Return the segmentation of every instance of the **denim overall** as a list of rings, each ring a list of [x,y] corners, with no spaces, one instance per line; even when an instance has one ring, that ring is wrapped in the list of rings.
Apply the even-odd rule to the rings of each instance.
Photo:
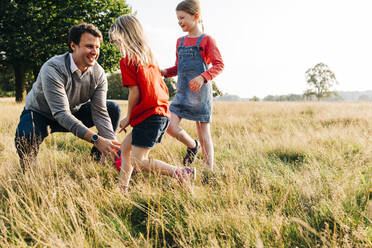
[[[186,37],[183,37],[178,48],[178,69],[177,67],[178,76],[177,87],[175,96],[170,106],[170,111],[178,115],[179,117],[202,122],[210,122],[212,111],[212,87],[211,83],[204,83],[202,87],[197,91],[190,90],[189,81],[198,76],[208,69],[208,68],[200,54],[199,47],[201,41],[205,34],[202,34],[198,39],[195,46],[183,46],[184,38]]]

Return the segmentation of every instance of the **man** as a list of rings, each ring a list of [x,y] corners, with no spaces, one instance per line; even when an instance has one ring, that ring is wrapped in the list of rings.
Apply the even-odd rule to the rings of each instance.
[[[102,160],[108,154],[115,154],[121,148],[116,141],[115,132],[117,128],[121,113],[119,105],[113,102],[106,102],[108,84],[104,70],[97,62],[103,35],[96,27],[91,24],[82,23],[71,28],[68,41],[70,53],[56,56],[44,63],[32,88],[26,97],[26,104],[16,131],[15,142],[23,170],[29,162],[35,163],[40,145],[50,132],[71,132],[78,137],[94,144],[91,153],[97,160],[103,153]],[[88,129],[95,125],[98,130],[98,135]]]

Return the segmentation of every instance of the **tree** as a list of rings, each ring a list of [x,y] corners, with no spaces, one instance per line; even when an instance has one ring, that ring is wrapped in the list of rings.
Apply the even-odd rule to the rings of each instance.
[[[215,97],[222,96],[223,94],[223,92],[218,89],[220,88],[218,88],[216,83],[214,82],[216,81],[212,81],[212,91],[213,97]]]
[[[304,96],[300,94],[290,94],[288,95],[287,96],[287,101],[302,101],[304,100]]]
[[[264,97],[263,100],[264,101],[275,101],[276,100],[275,96],[271,95],[268,95]]]
[[[25,89],[25,78],[28,71],[33,72],[35,79],[42,64],[54,55],[61,54],[67,51],[68,47],[67,41],[69,29],[75,24],[83,22],[93,23],[102,32],[104,41],[101,47],[101,54],[98,62],[108,71],[112,71],[117,68],[120,55],[116,48],[108,42],[108,31],[115,18],[131,11],[125,1],[119,0],[83,0],[79,1],[67,0],[1,0],[0,17],[0,65],[10,68],[14,71],[15,79],[16,101],[22,101]]]
[[[15,95],[15,86],[14,73],[13,68],[6,67],[0,65],[0,97],[5,96],[10,97],[14,97]],[[26,78],[25,82],[33,82],[34,77],[32,73],[33,72],[27,72],[25,76]],[[27,90],[31,89],[32,84],[30,83],[25,85]]]
[[[327,98],[333,95],[337,96],[337,92],[330,90],[336,84],[338,84],[334,73],[330,70],[328,66],[322,63],[319,63],[313,67],[307,70],[305,74],[307,83],[309,88],[304,92],[304,96],[309,98],[315,96],[318,101],[322,98]]]
[[[260,101],[260,98],[256,96],[253,96],[253,97],[249,99],[249,101],[253,101],[256,102]]]
[[[121,72],[118,73],[114,73],[108,76],[108,87],[107,98],[110,99],[126,100],[128,99],[129,91],[127,87],[123,87],[122,84]]]
[[[164,81],[168,89],[169,95],[170,100],[173,99],[173,98],[176,93],[176,82],[174,78],[164,78]]]
[[[371,101],[372,100],[368,95],[362,94],[364,95],[360,95],[358,98],[358,101]]]
[[[14,81],[13,72],[8,68],[4,67],[0,65],[0,96],[6,96],[9,91],[13,91],[14,89]]]

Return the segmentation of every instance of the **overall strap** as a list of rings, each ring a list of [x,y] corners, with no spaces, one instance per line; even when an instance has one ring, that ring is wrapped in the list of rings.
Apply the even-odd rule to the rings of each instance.
[[[184,42],[185,37],[186,36],[182,37],[179,47],[182,47],[183,46],[183,42]]]
[[[200,44],[202,39],[203,38],[205,34],[201,34],[203,35],[200,35],[195,45],[197,47],[199,47]]]

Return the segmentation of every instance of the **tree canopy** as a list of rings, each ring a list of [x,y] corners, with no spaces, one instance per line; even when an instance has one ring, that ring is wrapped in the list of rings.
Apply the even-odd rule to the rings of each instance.
[[[172,100],[174,97],[176,93],[176,87],[177,83],[174,78],[170,78],[172,77],[168,78],[164,78],[164,81],[168,89],[169,95],[170,100]]]
[[[16,101],[22,101],[25,87],[25,76],[27,71],[32,71],[35,78],[42,64],[55,55],[61,54],[69,50],[67,44],[69,29],[74,25],[82,22],[93,23],[102,33],[104,42],[101,46],[101,53],[98,61],[106,71],[112,71],[117,68],[120,55],[116,48],[108,41],[108,30],[115,19],[121,15],[131,12],[131,10],[123,0],[82,0],[78,1],[68,0],[1,0],[0,17],[0,65],[13,69],[15,75]]]
[[[215,81],[212,81],[212,91],[213,97],[215,97],[222,96],[223,94],[223,93],[218,87]]]
[[[107,98],[109,99],[126,100],[128,99],[129,91],[127,87],[123,87],[122,84],[122,79],[120,71],[119,73],[113,73],[108,76],[108,87]]]
[[[338,94],[330,89],[339,82],[337,82],[335,74],[330,70],[328,66],[323,63],[319,63],[313,67],[307,70],[305,74],[308,87],[310,87],[304,92],[304,96],[311,97],[315,96],[319,101],[321,98],[325,98],[333,96]]]

